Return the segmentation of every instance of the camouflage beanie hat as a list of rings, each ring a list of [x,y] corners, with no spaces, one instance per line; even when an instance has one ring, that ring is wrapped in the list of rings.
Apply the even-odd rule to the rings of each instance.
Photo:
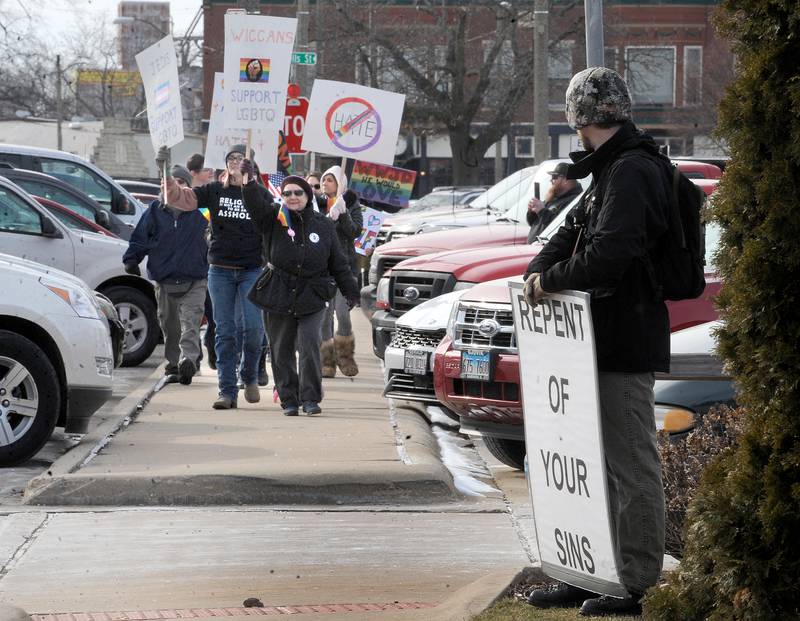
[[[619,122],[631,120],[631,101],[627,85],[619,73],[604,67],[592,67],[577,73],[571,80],[566,92],[566,116],[568,124],[575,130],[591,124]]]

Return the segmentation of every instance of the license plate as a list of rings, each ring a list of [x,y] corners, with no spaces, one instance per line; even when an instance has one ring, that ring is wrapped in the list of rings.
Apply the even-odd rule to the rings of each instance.
[[[460,377],[463,379],[472,379],[489,382],[491,378],[491,351],[462,351]]]
[[[428,359],[429,353],[424,350],[405,350],[404,355],[404,369],[406,373],[417,375],[426,375],[428,368]]]

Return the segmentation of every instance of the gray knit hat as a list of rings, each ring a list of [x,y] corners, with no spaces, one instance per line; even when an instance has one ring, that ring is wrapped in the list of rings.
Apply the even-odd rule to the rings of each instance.
[[[593,124],[619,122],[631,120],[631,101],[627,84],[617,72],[604,67],[590,67],[576,74],[571,80],[566,92],[566,116],[568,124],[575,130]]]
[[[176,163],[171,169],[171,173],[172,177],[180,179],[187,183],[188,187],[192,185],[192,176],[187,168]]]

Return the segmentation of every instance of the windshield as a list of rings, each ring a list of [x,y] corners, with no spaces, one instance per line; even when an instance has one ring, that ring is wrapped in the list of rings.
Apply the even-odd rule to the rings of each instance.
[[[476,198],[470,204],[470,208],[490,209],[501,212],[507,210],[521,200],[521,197],[527,194],[531,183],[530,181],[539,167],[534,166],[517,171],[503,179]]]
[[[427,211],[440,207],[460,206],[465,204],[466,200],[475,195],[475,192],[457,192],[446,191],[442,192],[433,192],[428,194],[417,201],[413,206],[403,209],[403,213],[411,213]]]

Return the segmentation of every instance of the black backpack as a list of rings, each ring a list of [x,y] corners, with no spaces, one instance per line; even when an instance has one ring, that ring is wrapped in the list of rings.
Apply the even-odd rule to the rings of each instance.
[[[661,241],[649,255],[649,269],[658,298],[675,301],[700,297],[705,288],[705,232],[701,217],[706,198],[704,191],[690,180],[664,156],[659,155],[658,158],[671,178],[670,210],[668,216],[669,229]]]

